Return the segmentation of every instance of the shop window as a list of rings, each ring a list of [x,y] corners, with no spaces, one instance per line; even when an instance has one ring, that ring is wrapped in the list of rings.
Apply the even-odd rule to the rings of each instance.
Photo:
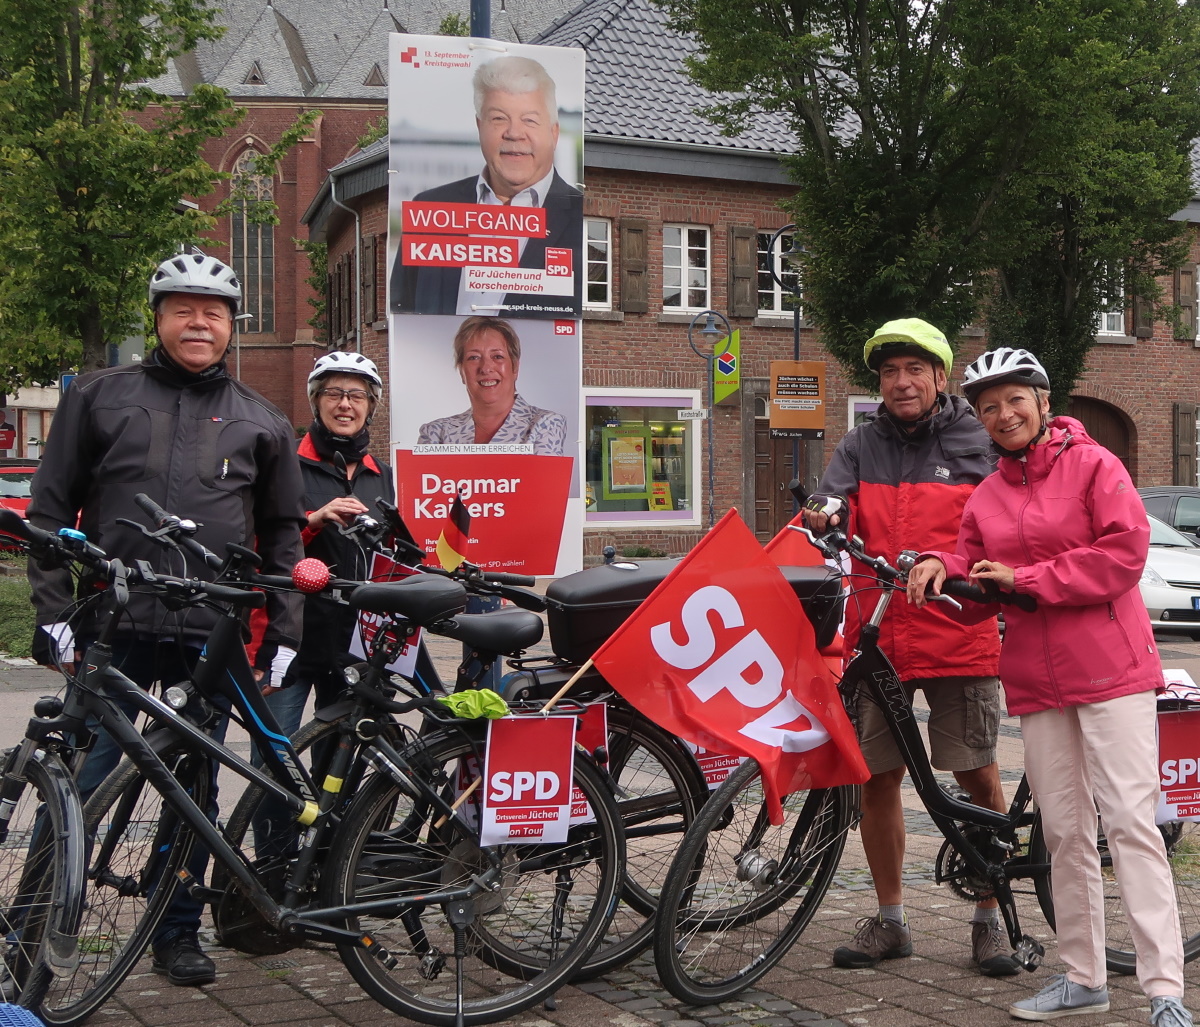
[[[584,296],[584,306],[588,308],[608,310],[612,308],[612,266],[611,221],[599,218],[585,218],[586,259],[586,292]]]
[[[681,410],[699,409],[701,393],[689,390],[670,393],[608,390],[586,394],[586,521],[630,525],[667,522],[698,523],[699,421],[679,416]]]
[[[663,309],[704,310],[710,308],[710,249],[708,228],[684,225],[663,225]]]

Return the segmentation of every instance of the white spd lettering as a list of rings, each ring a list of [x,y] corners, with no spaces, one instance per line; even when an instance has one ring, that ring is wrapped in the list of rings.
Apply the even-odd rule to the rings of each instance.
[[[1161,782],[1163,787],[1167,787],[1187,784],[1191,779],[1200,784],[1200,761],[1192,758],[1184,758],[1177,760],[1164,760],[1161,765]]]
[[[503,772],[492,774],[489,802],[521,801],[529,791],[533,792],[532,798],[539,800],[549,799],[560,791],[560,780],[558,775],[550,771],[525,771]]]
[[[716,639],[708,614],[716,613],[724,629],[743,627],[746,619],[733,593],[714,585],[699,588],[684,601],[680,613],[680,631],[669,621],[652,626],[649,633],[652,648],[664,662],[680,670],[692,670],[710,664],[686,684],[699,700],[707,702],[725,689],[743,708],[766,711],[739,729],[744,736],[768,747],[795,753],[808,752],[831,740],[828,730],[795,697],[783,690],[784,666],[758,629],[752,629],[715,659]],[[788,726],[805,717],[810,725],[801,731]]]

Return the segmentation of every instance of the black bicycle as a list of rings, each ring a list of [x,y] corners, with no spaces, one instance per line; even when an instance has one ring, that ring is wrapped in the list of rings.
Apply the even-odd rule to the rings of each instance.
[[[705,1004],[729,998],[754,983],[780,961],[808,924],[833,880],[848,832],[859,820],[856,789],[849,787],[798,792],[786,798],[784,825],[770,826],[763,806],[759,766],[749,760],[715,793],[682,842],[662,895],[654,948],[660,978],[673,995],[692,1004]],[[902,591],[915,554],[902,554],[897,567],[864,551],[861,541],[834,530],[820,539],[801,529],[836,567],[844,552],[871,571],[870,583],[856,591],[879,590],[875,608],[862,627],[858,655],[848,664],[839,687],[848,712],[856,710],[860,693],[881,707],[925,810],[946,839],[936,860],[936,878],[967,900],[996,896],[1012,946],[1025,969],[1036,969],[1043,957],[1043,946],[1021,929],[1012,882],[1028,881],[1050,926],[1055,925],[1048,857],[1036,808],[1024,777],[1006,814],[970,804],[942,787],[932,770],[909,698],[893,666],[879,647],[879,627],[893,595]],[[1185,955],[1190,961],[1200,952],[1200,835],[1194,822],[1177,821],[1162,828],[1171,860],[1183,926]],[[1117,972],[1133,973],[1135,953],[1114,891],[1106,900],[1109,968]],[[942,593],[978,601],[1030,604],[1033,597],[985,591],[962,582],[945,582]],[[1111,861],[1101,829],[1099,842],[1106,880],[1112,881]]]
[[[217,922],[228,924],[252,912],[259,933],[332,942],[359,983],[383,1005],[423,1023],[492,1023],[534,1004],[570,977],[601,937],[620,885],[623,843],[610,789],[592,761],[581,754],[575,761],[576,782],[595,814],[591,823],[574,826],[565,844],[480,847],[477,829],[454,803],[459,764],[483,758],[484,736],[478,725],[457,719],[429,696],[393,704],[393,713],[415,713],[438,729],[407,737],[399,747],[377,738],[375,773],[337,820],[329,815],[337,800],[328,777],[319,790],[263,703],[241,642],[240,608],[261,604],[265,596],[243,586],[282,587],[285,583],[246,570],[255,555],[235,546],[221,571],[236,585],[172,577],[108,560],[73,531],[50,535],[2,513],[4,530],[26,540],[34,555],[82,564],[104,587],[101,638],[89,648],[67,697],[42,710],[44,725],[20,746],[6,768],[6,784],[20,761],[44,750],[70,760],[85,748],[97,723],[117,741],[136,771],[108,781],[89,798],[75,840],[87,842],[86,889],[68,876],[48,871],[44,885],[52,905],[87,900],[74,925],[79,939],[73,968],[40,961],[29,971],[21,999],[51,1025],[78,1024],[103,1004],[139,960],[178,886],[213,906]],[[110,663],[110,641],[131,587],[147,591],[172,606],[210,605],[221,613],[191,681],[167,688],[162,700],[140,689]],[[266,875],[205,816],[217,763],[268,793],[306,827],[292,880],[312,871],[318,853],[327,853],[317,896]],[[341,583],[352,606],[402,616],[408,623],[433,623],[463,608],[462,586],[432,577],[385,584]],[[206,733],[226,702],[264,754],[264,771],[252,767]],[[229,878],[227,893],[203,887],[187,870],[192,845],[204,846]],[[190,545],[185,523],[144,502],[144,507],[177,544]],[[121,709],[125,703],[144,714],[149,728],[141,734]],[[527,970],[511,974],[523,958]]]

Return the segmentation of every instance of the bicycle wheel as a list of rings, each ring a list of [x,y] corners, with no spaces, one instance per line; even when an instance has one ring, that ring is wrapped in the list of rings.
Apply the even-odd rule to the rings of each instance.
[[[489,866],[479,845],[431,815],[428,800],[414,799],[388,775],[380,773],[364,784],[347,812],[324,874],[325,900],[331,907],[395,899],[395,908],[347,918],[341,925],[368,934],[391,956],[391,965],[354,944],[338,944],[340,956],[361,988],[384,1006],[420,1022],[450,1027],[456,1016],[456,982],[453,931],[443,906],[402,907],[403,898],[464,885]],[[503,872],[501,892],[481,894],[474,899],[475,917],[466,930],[466,955],[463,961],[464,1020],[468,1025],[498,1021],[529,1007],[569,980],[602,936],[617,899],[625,852],[616,809],[604,779],[585,757],[575,760],[575,782],[595,811],[594,823],[574,825],[565,844],[501,846],[491,850],[499,855]],[[457,733],[424,737],[403,751],[418,777],[448,795],[460,760],[474,757],[479,748]]]
[[[75,933],[82,905],[83,881],[82,813],[69,771],[55,754],[35,750],[18,777],[23,781],[17,794],[15,781],[8,781],[18,749],[3,754],[6,798],[14,802],[6,834],[0,840],[0,921],[3,961],[0,965],[0,1000],[35,1009],[49,986],[54,970],[68,968],[76,957]]]
[[[575,980],[588,979],[615,970],[651,945],[658,896],[679,843],[708,795],[704,777],[693,757],[678,740],[636,712],[620,705],[611,705],[608,710],[608,769],[617,787],[617,806],[626,840],[626,872],[621,901],[599,946],[575,976]]]
[[[174,872],[185,866],[192,850],[194,837],[134,765],[124,759],[91,795],[83,810],[83,834],[90,847],[87,868],[87,902],[79,932],[80,963],[70,975],[55,976],[36,1011],[43,1022],[54,1027],[68,1027],[82,1022],[107,1001],[141,959],[179,884]],[[211,785],[211,760],[205,755],[170,749],[159,755],[203,810],[206,806]]]
[[[1184,959],[1189,962],[1200,955],[1200,822],[1172,821],[1159,826],[1171,868],[1181,925]],[[1100,855],[1104,898],[1107,966],[1110,971],[1126,975],[1136,973],[1136,959],[1131,932],[1119,895],[1112,858],[1102,824],[1097,820],[1097,842]],[[1042,912],[1050,927],[1056,929],[1052,882],[1048,874],[1035,879],[1035,889]],[[1041,826],[1041,814],[1039,810],[1031,833],[1030,856],[1032,862],[1049,864],[1050,860]]]
[[[854,788],[848,787],[796,792],[783,800],[784,824],[772,827],[767,817],[758,762],[750,759],[733,772],[703,807],[681,844],[662,891],[654,940],[657,969],[663,985],[681,1000],[698,1006],[729,999],[762,977],[785,955],[812,917],[829,886],[854,820]]]

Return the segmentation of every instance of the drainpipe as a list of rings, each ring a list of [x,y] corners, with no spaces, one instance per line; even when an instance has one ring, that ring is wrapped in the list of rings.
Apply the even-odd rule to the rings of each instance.
[[[362,352],[362,280],[361,225],[360,216],[356,210],[347,206],[336,198],[336,177],[330,174],[330,198],[335,205],[350,213],[353,217],[355,222],[355,314],[356,318],[355,335],[355,345],[357,354]]]

